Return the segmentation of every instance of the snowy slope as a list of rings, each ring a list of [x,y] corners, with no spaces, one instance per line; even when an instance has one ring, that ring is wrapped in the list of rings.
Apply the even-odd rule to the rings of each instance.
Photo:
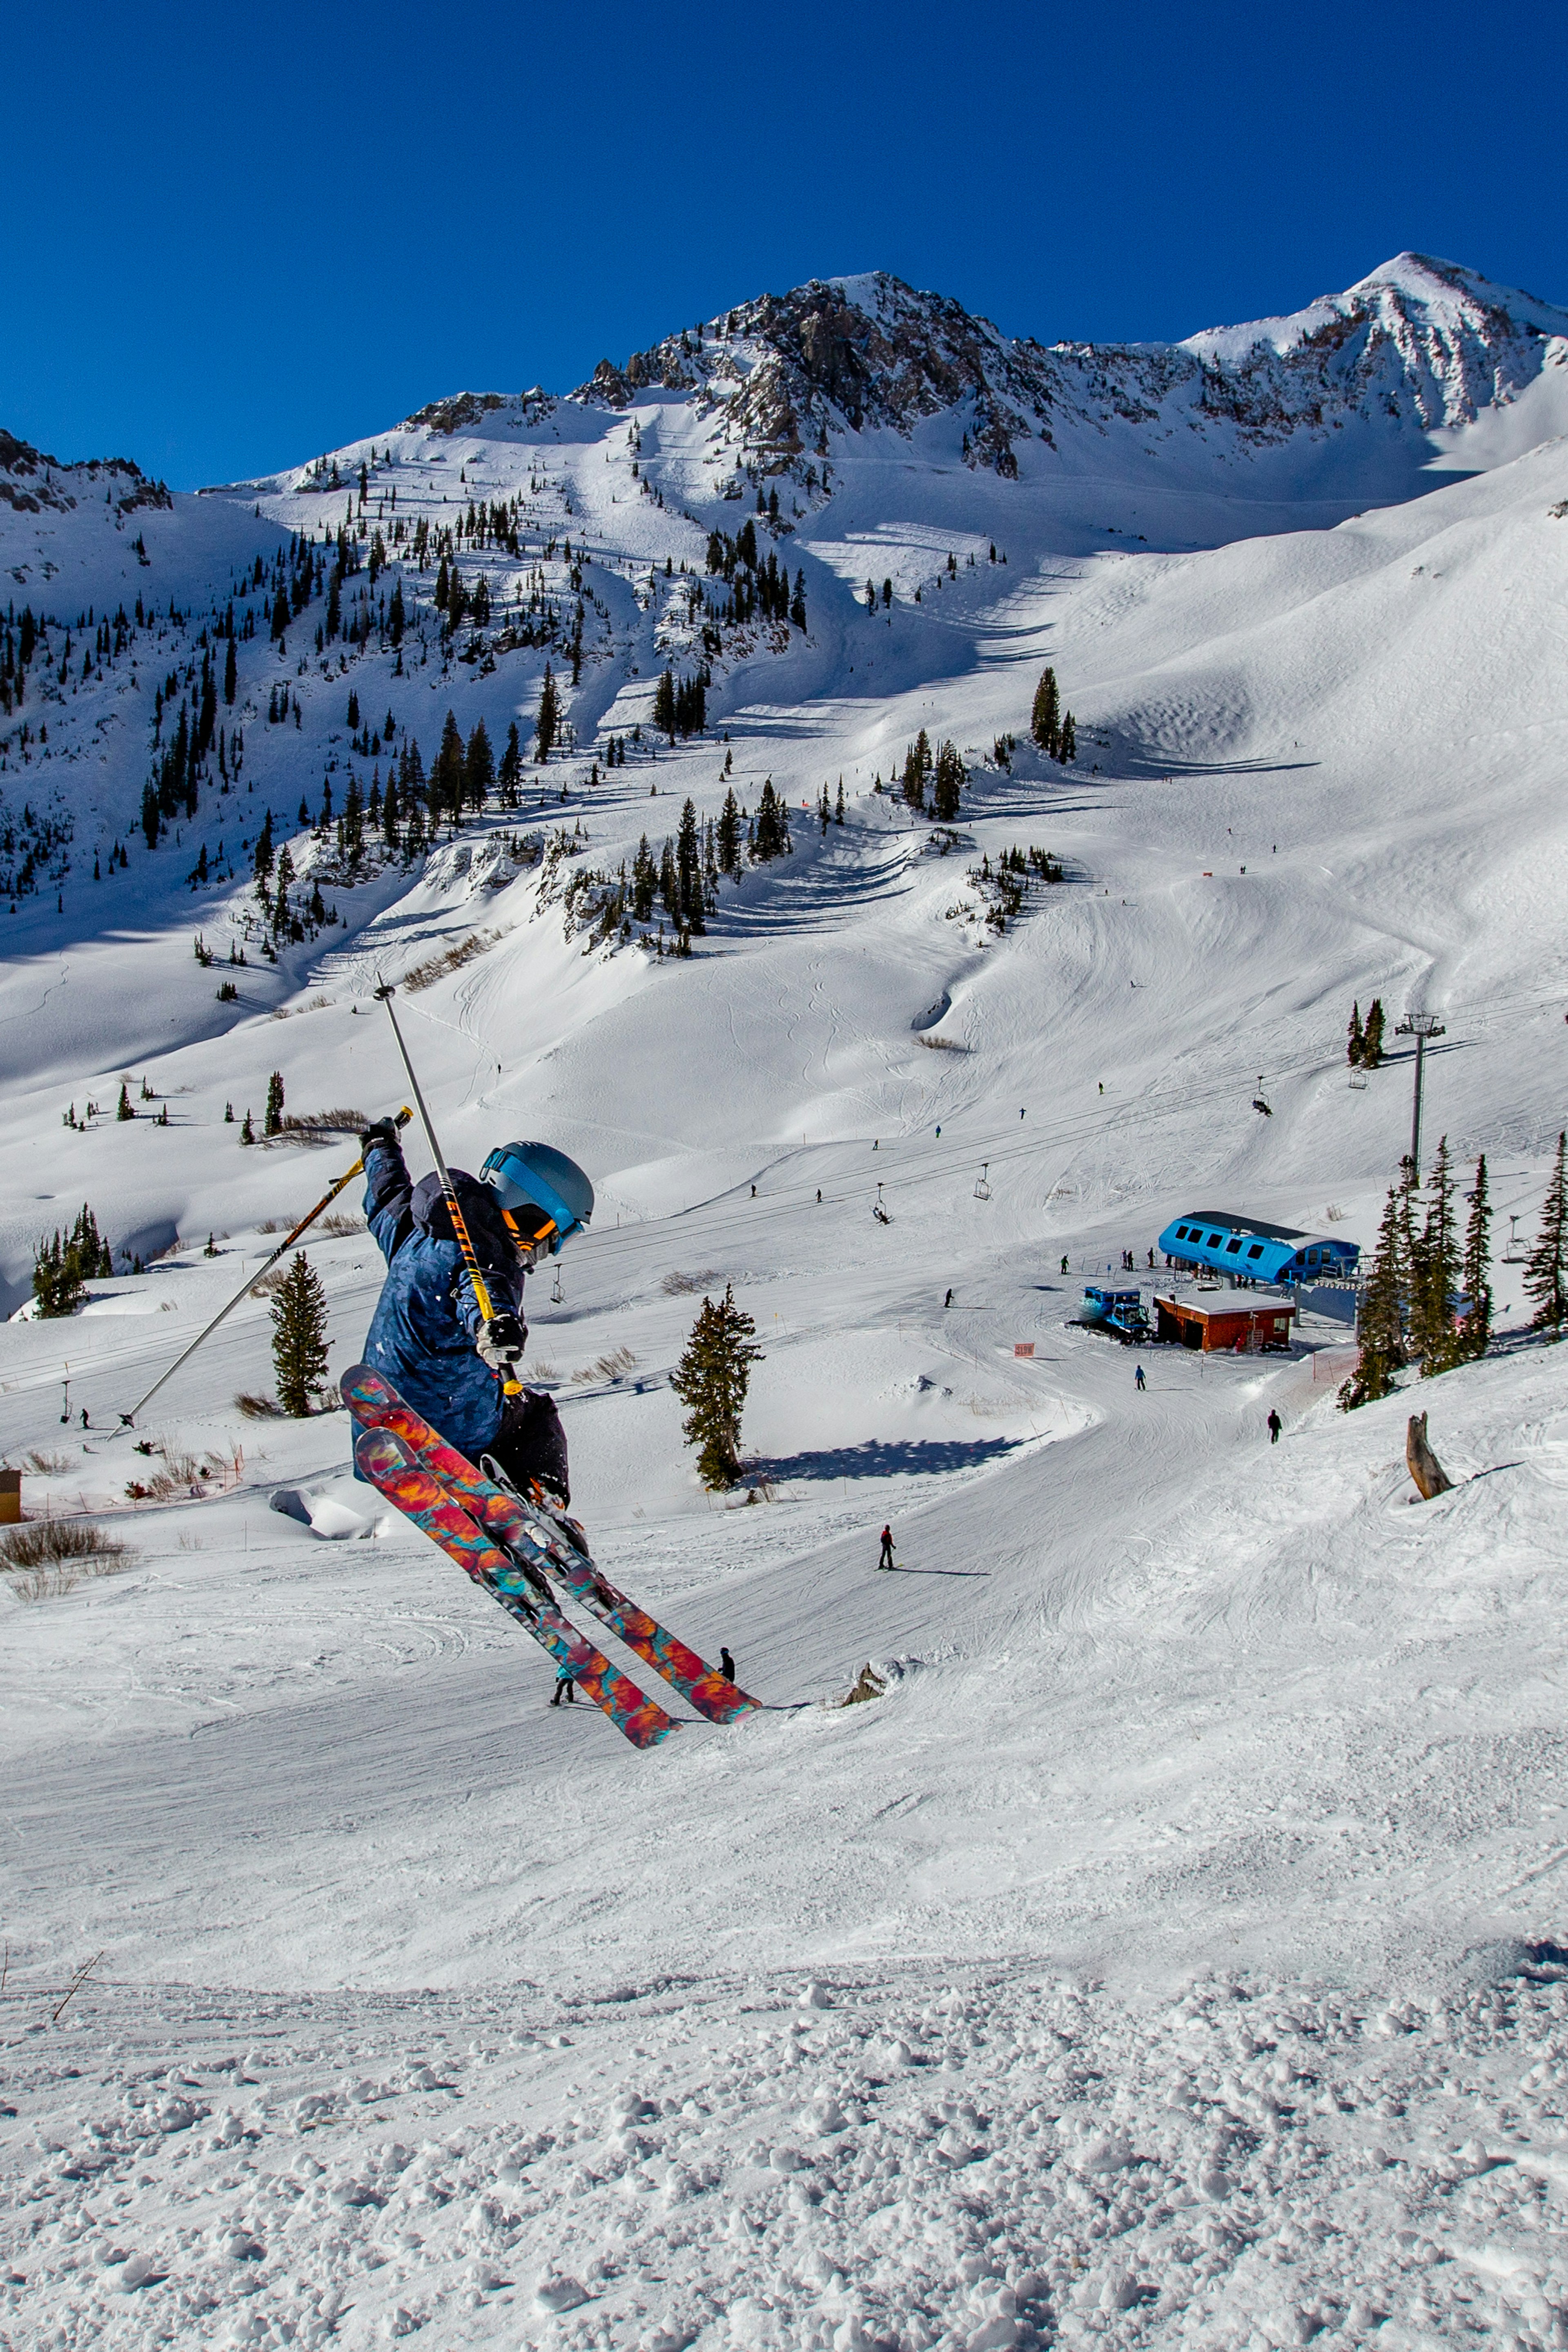
[[[60,815],[37,887],[0,919],[0,1262],[12,1306],[40,1233],[89,1200],[118,1246],[181,1246],[67,1322],[5,1325],[0,1367],[6,1459],[26,1464],[28,1507],[104,1511],[135,1548],[122,1572],[9,1610],[0,1685],[12,1788],[14,2339],[898,2346],[1549,2341],[1568,2295],[1547,2225],[1559,2189],[1563,1371],[1499,1265],[1495,1360],[1422,1391],[1457,1491],[1428,1507],[1401,1465],[1403,1397],[1346,1418],[1340,1333],[1311,1321],[1288,1360],[1200,1361],[1169,1349],[1133,1360],[1072,1322],[1082,1283],[1219,1201],[1368,1243],[1408,1136],[1405,1052],[1346,1086],[1351,999],[1435,1007],[1447,1024],[1428,1067],[1427,1139],[1487,1151],[1497,1206],[1531,1228],[1564,1110],[1563,615],[1568,599],[1568,444],[1555,438],[1568,315],[1409,255],[1295,318],[1194,337],[1186,346],[1093,352],[1007,343],[955,306],[878,276],[749,304],[618,367],[574,395],[467,395],[267,483],[119,512],[132,476],[1,449],[15,607],[48,613],[43,653],[0,734],[0,807]],[[609,1571],[711,1654],[727,1640],[769,1712],[729,1734],[687,1728],[643,1758],[589,1711],[546,1711],[549,1675],[507,1619],[345,1480],[341,1415],[296,1424],[242,1419],[233,1400],[270,1386],[267,1304],[251,1298],[145,1424],[163,1456],[192,1457],[177,1496],[131,1505],[140,1457],[112,1424],[352,1154],[302,1133],[242,1150],[225,1104],[259,1114],[270,1072],[291,1111],[385,1111],[404,1083],[371,991],[456,943],[463,960],[400,1000],[448,1153],[545,1134],[599,1189],[596,1225],[530,1297],[534,1374],[555,1386],[571,1444],[577,1499]],[[415,736],[530,732],[547,658],[564,683],[582,597],[580,676],[549,765],[525,768],[522,797],[411,862],[376,851],[352,871],[319,802],[377,786]],[[567,919],[565,880],[771,779],[791,807],[789,859],[724,883],[689,961]],[[757,1318],[759,1366],[746,1427],[764,1501],[705,1496],[692,1479],[667,1378],[703,1290],[727,1282]],[[148,848],[138,822],[158,688],[197,694],[232,600],[239,760]],[[371,615],[364,644],[314,642],[326,589],[270,638],[277,549],[360,538],[343,614]],[[807,625],[732,623],[708,535],[746,522],[804,584]],[[274,962],[262,949],[250,857],[264,812],[333,914]],[[956,841],[874,784],[924,727],[969,765]],[[338,1371],[355,1359],[379,1285],[363,1232],[314,1242]],[[473,501],[504,517],[455,561],[493,618],[445,645],[428,550]],[[1048,660],[1078,718],[1080,757],[998,763]],[[1065,865],[1000,936],[970,871],[1014,844]],[[658,670],[712,668],[706,735],[649,735]],[[281,1483],[335,1497],[365,1539],[323,1544],[267,1497]],[[357,603],[378,529],[409,622],[384,642],[378,604]],[[867,1658],[885,1663],[884,1698],[841,1711]],[[145,617],[85,665],[106,613]],[[901,1572],[876,1574],[874,1537],[892,1519]],[[71,1966],[105,1956],[47,2032]]]

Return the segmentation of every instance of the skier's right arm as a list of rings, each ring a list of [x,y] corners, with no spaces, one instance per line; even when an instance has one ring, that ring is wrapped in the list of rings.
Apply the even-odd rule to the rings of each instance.
[[[366,1181],[364,1211],[370,1230],[389,1265],[413,1228],[410,1209],[412,1188],[397,1131],[391,1122],[384,1122],[366,1131],[361,1141]]]

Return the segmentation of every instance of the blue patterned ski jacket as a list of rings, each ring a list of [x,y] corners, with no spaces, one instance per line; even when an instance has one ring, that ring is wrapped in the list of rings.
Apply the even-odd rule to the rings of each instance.
[[[399,1145],[377,1140],[366,1153],[365,1213],[371,1232],[387,1261],[388,1272],[365,1343],[364,1357],[451,1444],[475,1462],[494,1438],[503,1416],[501,1381],[475,1351],[482,1318],[434,1173],[412,1185]],[[525,1276],[493,1192],[461,1170],[452,1175],[495,1312],[520,1312]]]

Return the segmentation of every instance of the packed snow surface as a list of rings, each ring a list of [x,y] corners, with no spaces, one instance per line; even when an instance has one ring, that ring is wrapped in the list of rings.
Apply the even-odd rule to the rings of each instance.
[[[382,2343],[969,2352],[1060,2344],[1422,2347],[1568,2342],[1568,1938],[1562,1906],[1568,1375],[1529,1326],[1511,1228],[1531,1238],[1568,1089],[1563,626],[1568,598],[1567,315],[1408,255],[1300,315],[1116,352],[1008,344],[985,322],[876,275],[723,312],[566,399],[466,394],[272,481],[172,501],[127,466],[67,466],[0,441],[7,625],[47,624],[0,743],[7,956],[0,971],[0,1282],[21,1310],[37,1243],[89,1202],[117,1260],[68,1321],[14,1313],[0,1342],[0,1434],[30,1515],[78,1515],[130,1547],[103,1575],[8,1577],[0,1712],[6,1774],[3,2341],[16,2346]],[[727,1643],[760,1712],[635,1753],[592,1706],[553,1707],[543,1653],[350,1469],[347,1416],[246,1417],[274,1383],[265,1284],[125,1431],[115,1423],[267,1257],[407,1088],[375,985],[413,976],[397,1001],[450,1160],[536,1135],[576,1155],[599,1191],[592,1233],[528,1286],[529,1366],[566,1419],[577,1508],[607,1573],[711,1658]],[[1407,1007],[1436,1011],[1423,1145],[1490,1164],[1500,1340],[1489,1360],[1344,1416],[1345,1331],[1319,1301],[1278,1358],[1124,1350],[1076,1321],[1086,1279],[1166,1287],[1154,1237],[1181,1210],[1219,1204],[1369,1247],[1410,1126]],[[570,732],[514,795],[416,850],[339,838],[345,804],[455,721],[528,752],[548,659]],[[624,861],[771,782],[789,811],[791,854],[727,878],[688,959],[665,924],[601,922]],[[667,1381],[699,1305],[728,1284],[758,1328],[741,1490],[702,1491]],[[382,1275],[353,1186],[308,1248],[328,1294],[332,1374],[358,1359]],[[233,641],[224,751],[147,845],[141,787]],[[803,593],[805,625],[724,615],[709,542],[747,524]],[[364,530],[331,639],[323,582],[273,636],[275,556]],[[938,828],[891,787],[921,728],[968,769],[956,824]],[[491,616],[443,634],[434,547],[473,504],[492,517],[452,558]],[[706,732],[654,735],[652,692],[661,669],[708,675]],[[1029,742],[1030,699],[1048,662],[1078,723],[1069,767]],[[1423,1407],[1453,1490],[1423,1505],[1404,1469],[1406,1415]],[[281,936],[253,884],[265,814],[297,877]],[[1345,1024],[1382,998],[1388,1063],[1347,1084]],[[995,875],[1014,847],[1061,866],[999,910]],[[275,1070],[295,1127],[241,1146]]]

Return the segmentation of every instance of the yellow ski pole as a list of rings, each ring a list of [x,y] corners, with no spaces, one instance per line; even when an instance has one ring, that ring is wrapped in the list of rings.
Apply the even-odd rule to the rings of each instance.
[[[233,1311],[254,1286],[364,1168],[362,1154],[273,1251],[258,1272],[248,1276],[241,1288],[196,1337],[131,1411],[118,1416],[122,1428],[134,1427],[136,1416],[173,1374]],[[399,1112],[394,1123],[399,1129],[408,1123],[413,1114],[406,1105]]]
[[[392,1003],[393,988],[384,983],[374,991],[376,999],[385,1004],[424,1129],[460,1251],[472,1283],[482,1319],[487,1323],[493,1319],[492,1304],[436,1134]],[[513,1365],[503,1378],[503,1392],[508,1399],[523,1394],[523,1387]]]

